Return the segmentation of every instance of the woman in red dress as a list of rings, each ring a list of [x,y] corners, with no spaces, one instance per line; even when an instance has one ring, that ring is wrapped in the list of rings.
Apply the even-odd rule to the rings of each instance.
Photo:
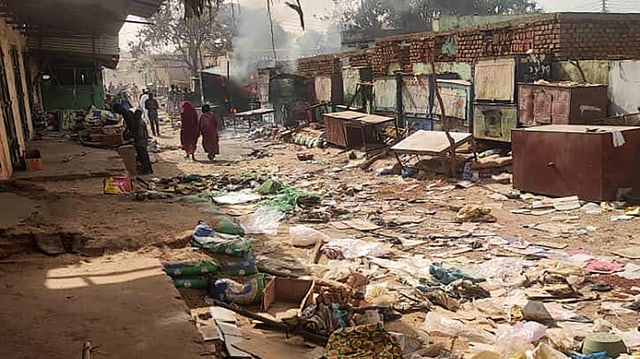
[[[181,145],[182,149],[186,152],[186,158],[190,157],[195,161],[195,153],[200,132],[198,124],[198,113],[195,107],[188,101],[184,101],[181,105],[180,109],[181,123],[181,133],[180,131]]]
[[[202,114],[200,118],[199,128],[203,138],[203,147],[208,156],[209,160],[212,161],[219,152],[219,144],[218,121],[214,114],[212,113],[209,105],[204,105],[202,108]]]

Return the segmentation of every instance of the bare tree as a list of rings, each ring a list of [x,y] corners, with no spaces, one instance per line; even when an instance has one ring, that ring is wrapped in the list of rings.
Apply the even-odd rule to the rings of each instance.
[[[231,40],[234,29],[229,9],[231,5],[211,6],[203,7],[199,16],[185,16],[185,10],[194,11],[178,0],[168,0],[150,20],[154,24],[146,26],[139,32],[137,40],[130,44],[132,55],[138,60],[140,66],[147,66],[149,61],[144,61],[146,55],[157,53],[171,53],[179,55],[193,76],[198,78],[200,70],[204,67],[204,57],[213,57],[224,55],[231,47]]]

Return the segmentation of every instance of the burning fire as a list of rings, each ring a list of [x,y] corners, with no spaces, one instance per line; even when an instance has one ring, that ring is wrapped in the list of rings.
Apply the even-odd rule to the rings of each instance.
[[[235,113],[234,114],[238,112],[237,108],[236,107],[232,107],[231,109],[231,113]]]

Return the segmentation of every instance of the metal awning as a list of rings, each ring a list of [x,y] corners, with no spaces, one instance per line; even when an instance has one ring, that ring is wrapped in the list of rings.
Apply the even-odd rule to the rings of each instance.
[[[8,18],[8,22],[27,35],[29,42],[29,51],[51,53],[58,56],[64,54],[92,59],[108,66],[115,66],[114,61],[119,56],[118,39],[118,34],[129,14],[142,17],[151,17],[165,0],[20,0],[0,0],[0,11]]]

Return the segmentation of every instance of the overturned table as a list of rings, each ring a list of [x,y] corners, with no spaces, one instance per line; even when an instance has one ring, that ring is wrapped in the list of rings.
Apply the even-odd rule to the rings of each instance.
[[[399,156],[403,155],[428,156],[441,157],[444,163],[446,152],[452,148],[446,132],[438,131],[428,131],[420,130],[408,137],[391,148],[402,168],[406,167]],[[454,150],[466,143],[472,141],[472,135],[469,133],[449,132],[455,143]]]
[[[251,129],[251,122],[255,120],[262,120],[263,116],[266,115],[275,113],[275,109],[257,109],[249,111],[233,114],[233,124],[234,132],[236,129],[236,120],[239,119],[243,121],[248,121],[249,132]]]

